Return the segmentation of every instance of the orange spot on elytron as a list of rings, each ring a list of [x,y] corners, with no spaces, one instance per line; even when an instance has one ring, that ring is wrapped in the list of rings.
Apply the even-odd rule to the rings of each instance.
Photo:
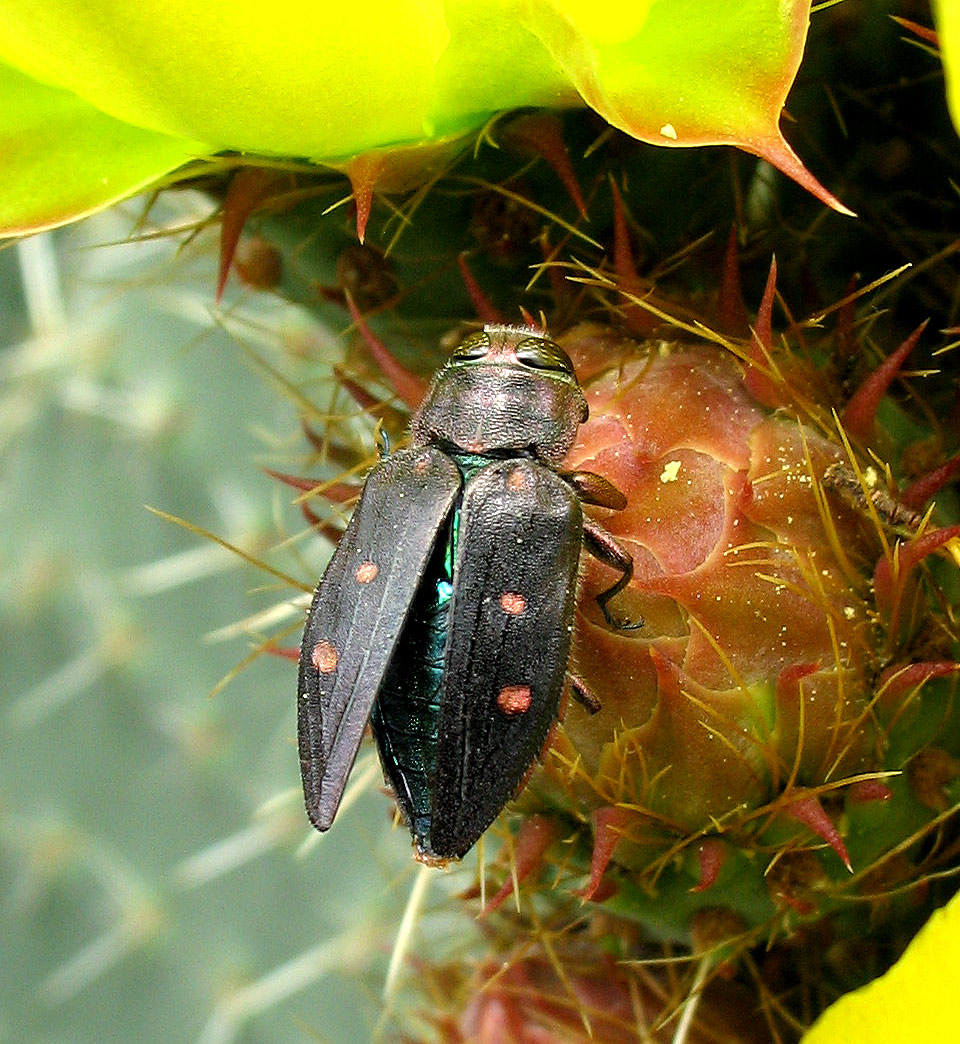
[[[497,705],[504,714],[513,715],[525,713],[531,706],[532,698],[530,686],[526,685],[505,686],[497,695]]]
[[[422,475],[428,471],[430,467],[432,458],[429,454],[424,453],[415,460],[414,467],[415,473]]]
[[[319,672],[324,674],[333,672],[336,668],[338,663],[338,654],[336,649],[330,641],[322,640],[315,645],[311,655],[311,660],[313,664]]]
[[[525,471],[519,467],[511,470],[507,480],[507,487],[514,491],[526,489],[528,483],[528,477]]]
[[[375,579],[379,571],[378,567],[373,561],[364,561],[356,570],[355,575],[356,581],[361,584],[366,584]]]
[[[500,596],[499,603],[504,612],[511,615],[519,615],[523,613],[526,608],[527,603],[525,598],[522,594],[514,592],[505,592]]]

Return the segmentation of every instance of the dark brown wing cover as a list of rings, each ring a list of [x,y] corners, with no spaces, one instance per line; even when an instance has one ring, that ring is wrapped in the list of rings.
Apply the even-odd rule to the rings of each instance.
[[[456,464],[436,448],[402,450],[384,460],[371,472],[348,528],[341,539],[316,590],[308,615],[300,653],[298,696],[299,753],[307,811],[313,825],[325,831],[333,821],[372,708],[442,524],[451,510],[462,483]]]
[[[434,856],[459,858],[471,847],[519,787],[557,717],[568,659],[579,555],[582,541],[582,512],[576,495],[556,473],[534,461],[512,459],[487,466],[466,481],[461,512],[440,716],[437,772],[430,841]]]

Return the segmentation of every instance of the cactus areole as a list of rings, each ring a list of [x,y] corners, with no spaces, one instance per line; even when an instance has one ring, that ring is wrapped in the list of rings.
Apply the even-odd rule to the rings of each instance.
[[[430,864],[463,857],[522,784],[560,712],[564,686],[591,710],[598,705],[583,683],[567,671],[581,545],[621,574],[597,599],[611,626],[619,626],[606,606],[632,577],[632,559],[603,528],[582,515],[582,502],[622,509],[626,500],[611,484],[592,472],[558,472],[588,408],[567,354],[545,333],[533,328],[489,325],[465,338],[435,378],[411,425],[411,447],[383,458],[368,477],[359,504],[318,586],[308,614],[300,655],[298,702],[299,749],[307,812],[316,829],[327,830],[333,821],[368,720],[372,723],[383,769],[413,835],[417,857]]]

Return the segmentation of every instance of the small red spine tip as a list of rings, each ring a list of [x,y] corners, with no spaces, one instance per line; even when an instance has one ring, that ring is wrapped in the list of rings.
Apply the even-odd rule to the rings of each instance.
[[[798,792],[801,796],[789,800],[783,807],[783,814],[805,826],[827,843],[839,857],[849,872],[854,871],[844,842],[836,827],[824,810],[816,794],[805,794]]]
[[[767,279],[758,312],[756,328],[757,338],[763,348],[770,350],[772,346],[772,311],[776,288],[777,274],[777,264],[776,257],[772,256]]]
[[[613,204],[614,232],[614,268],[620,280],[627,284],[637,284],[639,277],[632,251],[627,225],[625,208],[622,196],[616,181],[611,177],[610,181]]]
[[[868,376],[854,393],[842,411],[841,420],[846,431],[862,442],[867,442],[872,435],[877,411],[886,391],[901,369],[903,364],[915,347],[929,321],[925,320],[909,337]]]
[[[887,668],[880,676],[877,693],[882,700],[896,699],[919,687],[928,681],[960,672],[960,664],[952,661],[927,661],[903,665],[897,665]]]
[[[345,298],[351,315],[377,363],[390,382],[399,398],[412,409],[418,406],[427,390],[428,382],[404,367],[394,358],[385,345],[372,331],[359,311],[350,293],[345,290]]]
[[[960,470],[960,453],[946,462],[915,481],[901,494],[900,499],[905,506],[919,512]]]
[[[775,694],[778,701],[789,699],[794,699],[798,696],[800,683],[802,679],[814,673],[820,669],[820,661],[789,665],[781,670],[776,683]]]
[[[784,905],[794,910],[798,914],[802,916],[808,916],[814,913],[816,906],[812,901],[802,899],[785,892],[779,892],[777,897]]]
[[[346,173],[350,182],[356,214],[356,225],[358,240],[363,245],[367,226],[371,212],[374,187],[382,174],[386,160],[384,156],[378,153],[368,153],[354,157],[346,167]]]
[[[283,177],[278,171],[252,167],[241,167],[233,176],[227,188],[221,214],[218,280],[216,290],[216,302],[220,301],[233,263],[242,231],[249,217],[263,201],[274,193]]]
[[[337,526],[325,521],[310,508],[308,500],[302,499],[299,504],[302,514],[309,525],[315,528],[332,543],[337,544],[343,531]],[[317,494],[334,503],[345,504],[356,499],[360,493],[360,487],[345,483],[331,483],[318,490]],[[289,486],[306,492],[315,489],[321,485],[317,480],[288,474],[265,468],[265,473]]]
[[[514,849],[516,879],[518,883],[522,882],[543,865],[545,853],[558,834],[554,820],[542,815],[532,815],[525,820],[516,838]],[[485,915],[495,910],[508,898],[513,889],[514,878],[511,874],[481,913]]]
[[[501,314],[486,295],[473,275],[467,263],[465,252],[461,252],[457,258],[458,267],[469,297],[479,319],[486,323],[503,324],[504,320]]]
[[[626,294],[641,289],[641,282],[633,255],[626,218],[626,212],[622,196],[615,180],[611,176],[610,181],[613,203],[614,231],[614,268],[620,284],[620,289]],[[650,335],[660,321],[657,317],[627,299],[623,307],[623,314],[632,333],[638,336]]]
[[[521,304],[520,311],[525,325],[529,328],[545,333],[546,330],[543,324],[532,316],[530,312]]]
[[[514,118],[506,129],[504,136],[533,151],[544,159],[558,177],[584,219],[588,217],[586,205],[570,159],[569,153],[563,138],[561,119],[553,113],[538,112]]]
[[[897,614],[897,609],[910,573],[922,559],[938,550],[951,540],[960,537],[960,524],[930,531],[909,541],[896,544],[893,554],[896,558],[896,570],[893,560],[885,555],[879,559],[874,572],[874,592],[877,606],[886,611],[892,620]]]
[[[887,802],[893,797],[893,791],[882,780],[873,780],[861,780],[851,784],[847,789],[848,801],[855,805],[862,805],[877,802]]]
[[[783,404],[783,396],[775,381],[768,375],[771,366],[770,357],[773,342],[772,333],[772,312],[776,289],[777,271],[776,257],[772,257],[767,279],[758,312],[756,325],[748,347],[750,358],[744,377],[744,383],[748,391],[757,402],[769,407],[776,407]]]
[[[697,846],[697,855],[700,876],[698,884],[689,890],[693,893],[701,893],[707,890],[715,883],[720,872],[727,859],[728,852],[726,843],[714,838],[707,838]]]
[[[777,128],[772,134],[754,137],[747,148],[796,182],[838,213],[852,217],[857,216],[818,181],[805,167]]]
[[[362,487],[348,483],[335,482],[324,486],[318,490],[318,494],[332,502],[342,504],[357,498]],[[268,468],[263,468],[265,473],[289,486],[304,491],[308,491],[316,489],[322,485],[317,479],[284,473]]]
[[[615,806],[605,806],[598,809],[593,813],[594,845],[591,860],[590,879],[584,888],[576,892],[584,902],[596,899],[601,889],[603,876],[608,866],[615,848],[622,836],[633,814],[630,810]]]
[[[383,403],[378,397],[370,393],[365,387],[339,367],[334,365],[334,374],[342,388],[346,391],[360,409],[366,411],[371,412]]]
[[[724,256],[720,288],[717,305],[717,325],[722,331],[732,335],[746,334],[749,328],[747,312],[742,292],[740,272],[739,249],[736,226],[730,229]]]
[[[940,47],[939,36],[937,31],[931,28],[923,26],[916,22],[909,19],[897,16],[890,16],[895,22],[905,29],[914,34],[920,39],[936,48]]]

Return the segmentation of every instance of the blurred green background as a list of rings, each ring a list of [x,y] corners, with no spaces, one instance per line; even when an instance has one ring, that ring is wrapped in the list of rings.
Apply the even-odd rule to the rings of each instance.
[[[327,554],[318,539],[305,540],[292,492],[265,476],[258,465],[288,466],[305,445],[293,407],[250,358],[295,354],[318,371],[335,340],[289,305],[233,287],[220,313],[214,309],[215,230],[189,243],[153,233],[195,221],[208,205],[184,192],[150,212],[151,229],[138,227],[139,204],[0,253],[0,631],[0,1042],[57,1042],[368,1042],[378,1031],[385,968],[416,872],[405,831],[388,829],[388,802],[375,793],[380,774],[371,769],[364,795],[316,845],[302,811],[295,743],[295,665],[289,660],[261,657],[213,696],[210,690],[252,650],[259,628],[248,625],[214,639],[241,618],[263,611],[296,630],[302,611],[293,591],[203,538],[147,512],[145,504],[179,515],[307,579]],[[269,550],[297,533],[289,551]]]

